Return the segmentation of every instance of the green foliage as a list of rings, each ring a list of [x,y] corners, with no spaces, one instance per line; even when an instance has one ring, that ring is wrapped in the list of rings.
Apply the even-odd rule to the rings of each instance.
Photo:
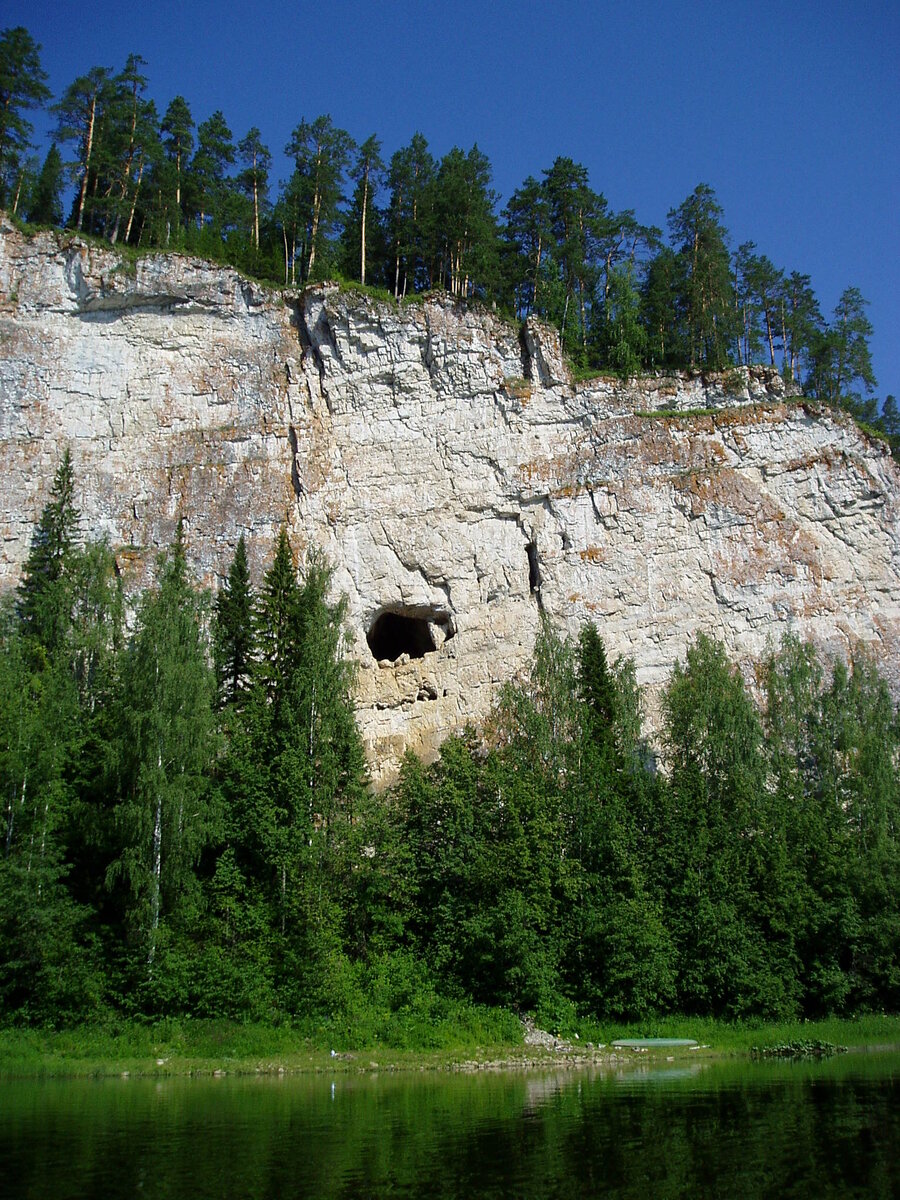
[[[727,232],[721,222],[722,212],[711,187],[701,183],[682,204],[668,213],[670,230],[677,249],[677,305],[684,312],[690,367],[703,366],[720,369],[727,365],[735,328],[735,309],[730,258],[727,247]]]
[[[24,113],[40,106],[51,96],[46,84],[47,76],[40,63],[40,47],[23,26],[4,29],[0,35],[0,205],[16,210],[15,201],[33,129]]]
[[[674,1009],[698,1019],[772,1019],[895,1008],[899,1002],[900,724],[888,690],[869,657],[831,663],[790,637],[758,666],[760,708],[719,643],[700,635],[674,670],[663,696],[662,773],[643,734],[641,695],[631,661],[609,662],[599,630],[590,624],[571,643],[543,619],[528,677],[504,688],[487,730],[448,738],[430,766],[409,755],[393,789],[372,795],[353,713],[354,670],[344,657],[343,604],[332,599],[329,567],[313,549],[298,568],[285,529],[257,589],[251,586],[246,544],[240,542],[212,613],[190,580],[181,526],[126,634],[123,597],[108,547],[81,543],[71,460],[66,454],[54,479],[17,597],[0,614],[0,791],[4,816],[0,887],[0,1012],[5,1022],[69,1021],[105,1011],[294,1024],[316,1042],[435,1048],[512,1029],[512,1013],[528,1011],[555,1030],[584,1032],[613,1020],[659,1030]]]
[[[63,220],[62,195],[64,183],[62,158],[54,143],[47,154],[28,201],[27,216],[29,224],[60,225]]]
[[[220,703],[240,704],[248,694],[252,664],[255,658],[254,605],[244,536],[240,535],[226,582],[215,601],[213,636]]]
[[[145,595],[138,614],[137,626],[122,667],[122,688],[117,704],[120,739],[117,749],[118,802],[115,810],[118,852],[108,872],[108,880],[125,884],[124,916],[139,958],[144,958],[148,983],[153,981],[157,949],[164,926],[193,921],[198,901],[195,869],[215,821],[208,771],[215,751],[215,734],[212,717],[213,681],[203,645],[200,606],[188,580],[181,522],[174,544],[161,564],[158,588]]]

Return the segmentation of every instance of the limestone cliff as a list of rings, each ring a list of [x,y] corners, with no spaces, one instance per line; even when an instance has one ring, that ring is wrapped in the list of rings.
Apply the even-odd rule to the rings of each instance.
[[[884,446],[863,436],[850,420],[787,395],[778,374],[758,367],[713,378],[678,376],[573,384],[552,331],[533,323],[521,332],[487,312],[434,297],[400,307],[326,285],[298,294],[270,293],[227,269],[171,254],[130,260],[70,237],[42,234],[27,239],[4,223],[0,235],[0,587],[15,583],[63,446],[72,449],[86,530],[109,538],[128,577],[141,582],[183,515],[192,563],[202,583],[216,587],[243,531],[257,579],[286,520],[296,546],[320,545],[335,568],[335,587],[349,597],[350,654],[359,661],[359,722],[372,757],[387,771],[406,746],[429,752],[448,731],[485,716],[495,687],[527,665],[542,610],[571,633],[593,618],[611,652],[634,656],[640,681],[656,687],[701,628],[723,639],[737,660],[757,655],[789,629],[841,654],[858,641],[872,643],[895,686],[900,678],[900,478]]]

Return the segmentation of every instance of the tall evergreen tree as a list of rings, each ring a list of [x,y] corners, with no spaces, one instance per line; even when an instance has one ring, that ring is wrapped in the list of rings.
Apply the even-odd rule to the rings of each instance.
[[[67,446],[54,478],[49,499],[34,530],[31,548],[19,587],[18,610],[26,635],[34,646],[51,656],[61,648],[70,617],[72,559],[79,537],[80,514],[74,504],[74,473],[70,452]]]
[[[379,139],[373,134],[358,147],[356,160],[350,176],[357,181],[357,187],[352,199],[345,229],[345,244],[348,251],[357,250],[358,254],[351,273],[357,274],[364,285],[367,281],[367,267],[370,260],[373,241],[377,216],[374,201],[380,180],[385,168]]]
[[[720,369],[728,363],[729,349],[735,342],[735,310],[727,231],[721,221],[722,210],[711,187],[701,183],[677,209],[670,210],[668,218],[671,235],[677,249],[682,273],[681,291],[690,367],[703,366]]]
[[[452,295],[465,298],[494,289],[498,282],[498,248],[496,219],[494,215],[496,195],[490,187],[491,171],[489,160],[475,145],[467,154],[456,146],[442,159],[437,173],[433,219],[434,246],[440,261],[439,279]]]
[[[104,117],[112,98],[112,74],[107,68],[95,67],[85,75],[79,77],[71,83],[52,110],[58,119],[55,137],[61,143],[75,142],[77,158],[68,165],[78,188],[72,211],[71,224],[80,231],[84,225],[91,185],[97,183],[96,164],[102,142],[100,135]]]
[[[405,296],[410,289],[414,291],[421,286],[432,286],[434,281],[434,264],[429,265],[426,260],[431,252],[428,241],[434,202],[434,184],[437,166],[423,135],[417,131],[408,145],[395,152],[390,161],[388,175],[391,196],[387,217],[392,263],[391,278],[395,299]]]
[[[544,188],[547,196],[553,239],[552,253],[563,291],[562,309],[553,315],[564,341],[575,353],[584,354],[588,332],[587,309],[595,275],[596,265],[593,259],[594,226],[607,209],[605,198],[590,189],[587,168],[566,157],[559,157],[545,173]]]
[[[169,103],[160,126],[165,156],[164,164],[159,171],[160,206],[164,214],[165,226],[165,245],[169,244],[173,227],[178,241],[184,218],[184,191],[186,178],[194,145],[194,122],[187,102],[180,94]]]
[[[546,192],[534,177],[529,176],[511,196],[503,213],[505,224],[503,233],[506,244],[512,255],[512,285],[517,315],[524,320],[532,311],[540,313],[542,300],[540,289],[541,279],[550,240],[550,220]]]
[[[216,598],[213,629],[220,702],[228,704],[240,704],[248,693],[255,654],[254,619],[254,600],[251,588],[245,541],[243,533],[239,539],[227,579]]]
[[[312,122],[302,121],[296,126],[284,151],[295,163],[296,192],[305,258],[304,278],[313,279],[317,258],[321,261],[325,244],[332,231],[343,196],[343,181],[354,146],[353,140],[347,132],[335,126],[330,116],[321,115]]]
[[[62,192],[64,183],[62,158],[54,142],[48,152],[36,181],[27,207],[27,218],[29,222],[42,224],[61,225],[63,221]]]
[[[235,160],[235,150],[232,134],[221,111],[217,110],[197,127],[197,147],[190,164],[189,183],[191,194],[191,206],[201,233],[210,220],[214,233],[222,233],[227,210],[227,196],[229,184],[226,174],[227,169]]]
[[[4,29],[0,35],[0,207],[9,207],[14,213],[17,209],[22,172],[32,133],[32,125],[23,114],[40,106],[51,96],[46,84],[47,76],[40,63],[40,47],[23,26]]]
[[[254,126],[241,141],[238,145],[238,156],[244,167],[237,178],[237,185],[252,205],[252,242],[254,250],[258,253],[260,248],[260,218],[268,203],[268,173],[271,166],[271,152],[262,142],[260,130]]]
[[[857,288],[849,287],[842,294],[835,309],[831,325],[813,338],[811,352],[811,367],[808,385],[814,394],[826,403],[856,410],[863,405],[861,390],[871,396],[876,384],[868,341],[874,331],[865,311],[867,303]]]

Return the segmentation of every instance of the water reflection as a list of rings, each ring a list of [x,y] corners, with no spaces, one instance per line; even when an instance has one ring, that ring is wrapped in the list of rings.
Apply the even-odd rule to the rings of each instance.
[[[0,1193],[8,1200],[20,1197],[131,1196],[150,1193],[159,1197],[536,1196],[602,1195],[615,1197],[740,1196],[887,1197],[900,1194],[899,1056],[853,1056],[821,1064],[637,1065],[631,1069],[379,1077],[367,1075],[142,1081],[10,1082],[0,1083]]]

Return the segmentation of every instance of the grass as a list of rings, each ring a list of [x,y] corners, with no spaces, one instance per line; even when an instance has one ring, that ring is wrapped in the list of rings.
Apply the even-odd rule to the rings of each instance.
[[[605,1022],[594,1024],[585,1023],[579,1030],[580,1038],[607,1043],[616,1038],[639,1037],[691,1038],[723,1055],[747,1055],[755,1048],[773,1047],[789,1043],[816,1040],[844,1046],[893,1045],[900,1047],[900,1017],[881,1014],[874,1014],[850,1018],[830,1017],[814,1021],[801,1020],[772,1023],[750,1020],[731,1023],[708,1018],[666,1017],[627,1026]]]
[[[339,1028],[308,1024],[274,1026],[178,1017],[154,1022],[116,1020],[64,1029],[9,1028],[0,1030],[0,1077],[79,1077],[129,1075],[154,1076],[277,1073],[309,1073],[329,1071],[448,1069],[463,1063],[526,1065],[543,1056],[523,1047],[515,1017],[503,1010],[472,1010],[466,1015],[455,1014],[429,1036],[417,1028],[389,1027],[357,1041]],[[731,1024],[700,1018],[669,1017],[633,1025],[584,1021],[565,1033],[577,1048],[601,1045],[622,1037],[676,1037],[696,1039],[705,1055],[749,1057],[752,1052],[794,1043],[827,1042],[841,1046],[900,1046],[900,1017],[873,1015],[850,1019],[830,1018],[821,1021],[768,1024],[749,1022]]]

